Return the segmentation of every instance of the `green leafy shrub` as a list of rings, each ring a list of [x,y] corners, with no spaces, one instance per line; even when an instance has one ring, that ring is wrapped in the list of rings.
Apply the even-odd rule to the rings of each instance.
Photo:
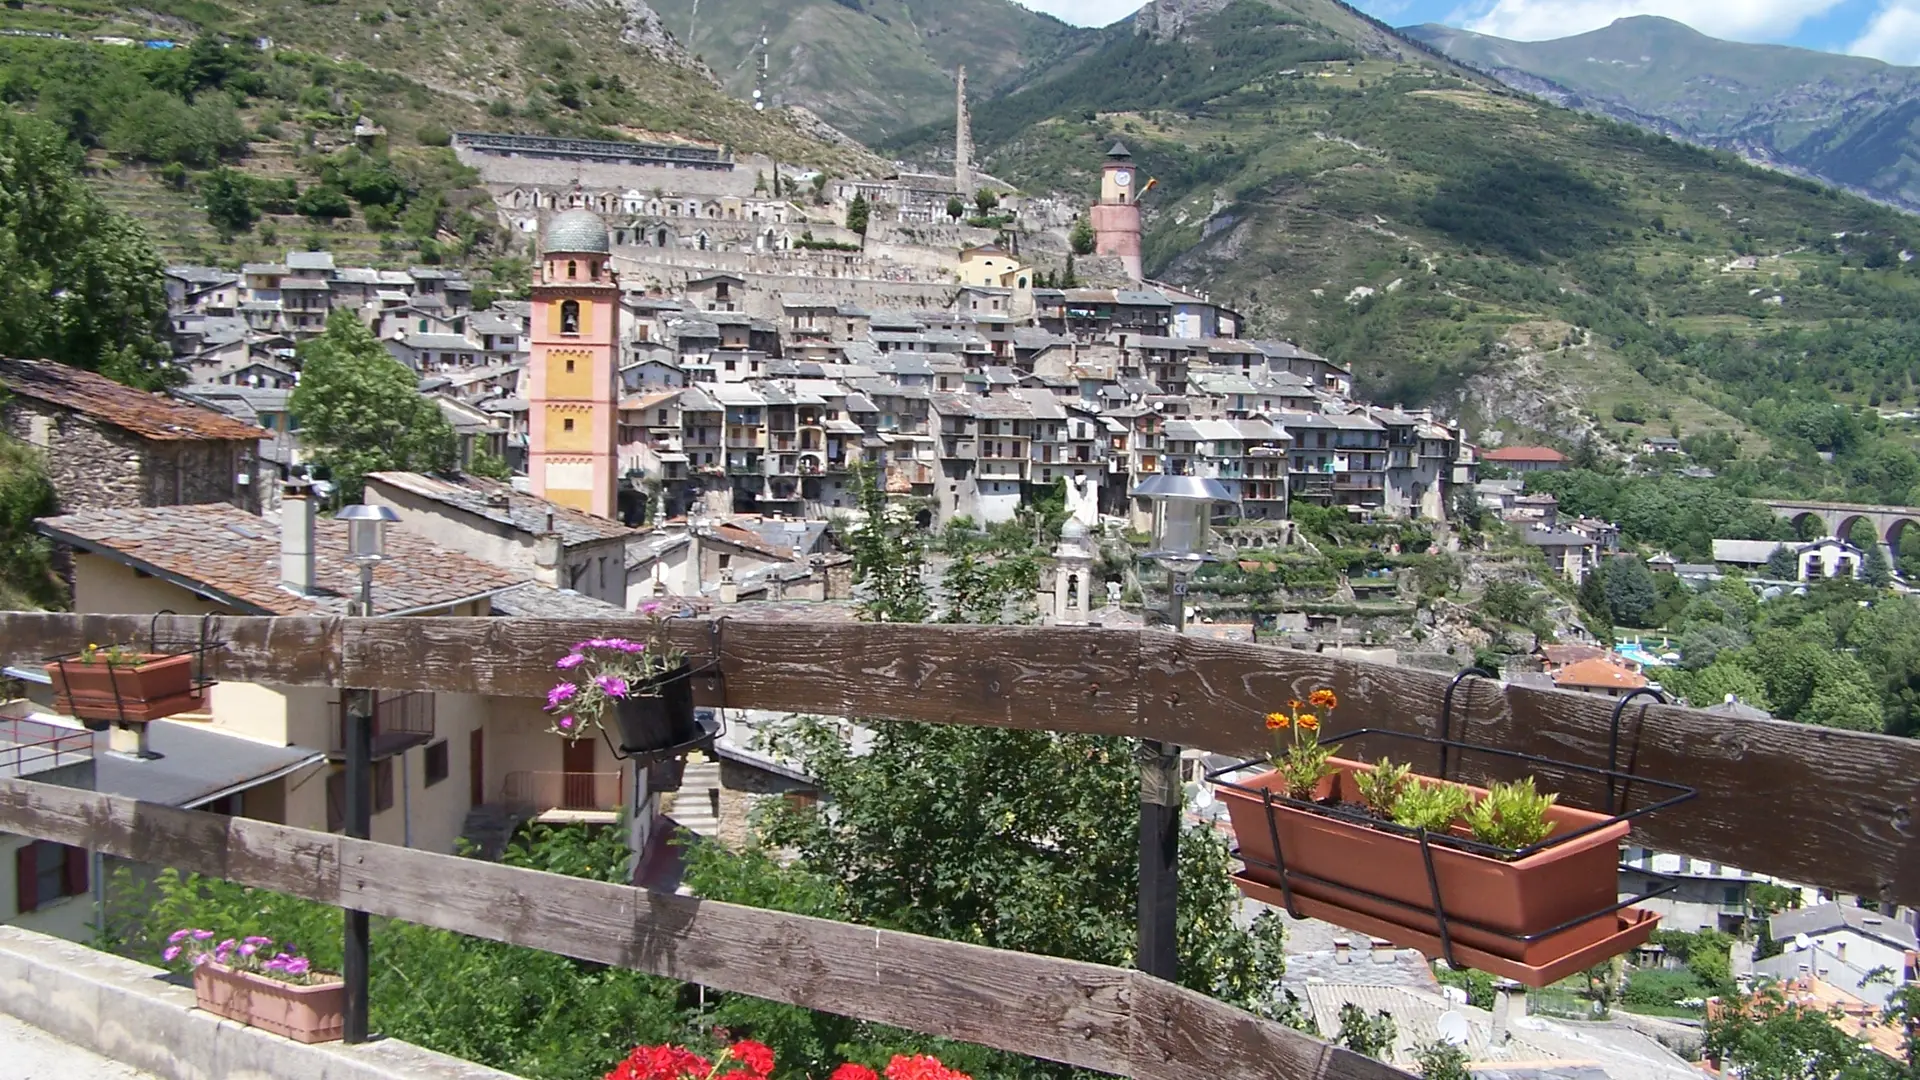
[[[1394,822],[1407,828],[1424,829],[1430,832],[1446,832],[1467,810],[1472,801],[1471,794],[1462,786],[1446,783],[1421,784],[1416,783],[1402,792],[1392,806],[1392,817]]]
[[[1354,772],[1353,781],[1365,805],[1375,813],[1383,817],[1391,817],[1398,799],[1412,781],[1410,766],[1402,764],[1396,765],[1387,758],[1380,758],[1374,765],[1371,772]]]
[[[1557,800],[1557,795],[1538,792],[1531,776],[1518,782],[1491,784],[1486,795],[1466,812],[1466,821],[1476,838],[1499,847],[1514,849],[1523,848],[1544,840],[1554,828],[1546,812]]]

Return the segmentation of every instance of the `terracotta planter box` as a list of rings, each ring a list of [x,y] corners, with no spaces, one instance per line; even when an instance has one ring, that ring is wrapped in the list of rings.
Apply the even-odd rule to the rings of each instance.
[[[74,659],[52,662],[44,666],[53,684],[56,710],[80,719],[102,722],[148,721],[203,708],[204,693],[193,681],[194,655],[137,654],[138,663],[109,666],[103,657],[90,664]]]
[[[194,967],[193,978],[197,1006],[202,1010],[300,1042],[313,1043],[336,1040],[342,1037],[345,988],[339,979],[308,985],[296,985],[208,962]]]
[[[1547,812],[1558,836],[1597,824],[1604,827],[1514,861],[1431,843],[1435,876],[1457,958],[1467,964],[1466,950],[1525,969],[1556,968],[1604,943],[1623,951],[1621,913],[1592,918],[1532,942],[1517,941],[1617,904],[1618,850],[1630,824],[1574,807],[1554,806]],[[1293,892],[1303,908],[1319,908],[1330,921],[1436,955],[1441,951],[1433,894],[1417,839],[1278,803],[1274,804],[1271,830],[1260,790],[1285,791],[1277,775],[1270,772],[1239,782],[1245,791],[1222,785],[1215,792],[1227,807],[1246,869],[1237,878],[1250,896],[1282,904],[1272,840],[1277,832]],[[1352,777],[1373,767],[1334,757],[1335,774],[1322,781],[1317,799],[1333,796],[1357,809],[1362,802]],[[1629,922],[1643,941],[1658,917],[1637,915]],[[1468,786],[1477,798],[1486,790]],[[1471,836],[1457,825],[1455,835]]]

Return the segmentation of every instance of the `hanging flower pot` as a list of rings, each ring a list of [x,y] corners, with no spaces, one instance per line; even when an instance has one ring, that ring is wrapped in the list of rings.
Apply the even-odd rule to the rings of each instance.
[[[1329,690],[1268,719],[1280,743],[1271,770],[1236,782],[1222,777],[1242,767],[1215,772],[1217,797],[1226,805],[1245,868],[1234,880],[1251,897],[1537,987],[1645,942],[1659,917],[1618,902],[1618,848],[1631,827],[1626,818],[1559,805],[1556,797],[1535,792],[1532,781],[1482,788],[1414,774],[1383,759],[1374,764],[1333,756],[1334,746],[1318,742],[1320,717],[1338,705]]]
[[[695,722],[690,665],[683,659],[675,669],[629,683],[626,694],[614,701],[614,717],[619,734],[620,750],[628,755],[644,755],[658,752],[699,738],[699,730]]]
[[[580,642],[554,664],[563,679],[549,690],[545,709],[553,718],[550,731],[571,740],[589,736],[594,728],[619,740],[612,750],[617,758],[638,758],[644,763],[687,751],[712,736],[695,721],[691,667],[685,653],[672,645],[658,603],[641,607],[650,627],[645,639],[595,638]]]
[[[204,685],[195,678],[196,654],[139,652],[118,645],[106,648],[90,645],[78,654],[56,658],[44,664],[54,691],[56,711],[96,724],[148,721],[204,708]]]

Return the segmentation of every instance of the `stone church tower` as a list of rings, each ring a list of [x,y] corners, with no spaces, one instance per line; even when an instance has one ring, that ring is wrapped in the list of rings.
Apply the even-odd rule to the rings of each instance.
[[[966,68],[962,66],[958,69],[957,84],[956,140],[955,159],[955,182],[956,190],[963,200],[970,199],[976,190],[973,168],[973,146],[967,97]]]
[[[1132,163],[1130,151],[1121,142],[1116,142],[1109,152],[1103,168],[1100,197],[1091,210],[1091,222],[1095,235],[1095,251],[1097,255],[1119,257],[1129,278],[1137,282],[1143,280],[1141,213],[1135,201],[1140,184]]]
[[[613,270],[607,226],[595,215],[586,210],[570,210],[555,217],[548,227],[532,287],[529,375],[529,475],[533,493],[565,506],[610,519],[617,517],[618,496],[619,286]]]

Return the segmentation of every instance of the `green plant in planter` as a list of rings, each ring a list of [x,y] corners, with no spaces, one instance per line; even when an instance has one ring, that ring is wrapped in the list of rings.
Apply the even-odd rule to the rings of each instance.
[[[1472,802],[1472,796],[1464,787],[1446,783],[1412,784],[1400,793],[1392,807],[1392,821],[1404,827],[1444,833],[1465,813]]]
[[[1354,772],[1352,778],[1364,804],[1378,816],[1391,819],[1395,804],[1411,782],[1411,771],[1408,765],[1397,765],[1383,757],[1375,763],[1371,772]]]
[[[1466,821],[1476,838],[1486,843],[1509,849],[1525,848],[1546,839],[1552,832],[1553,826],[1546,813],[1557,801],[1557,795],[1537,791],[1533,778],[1529,777],[1515,783],[1490,785],[1487,796],[1476,803],[1467,811]]]

